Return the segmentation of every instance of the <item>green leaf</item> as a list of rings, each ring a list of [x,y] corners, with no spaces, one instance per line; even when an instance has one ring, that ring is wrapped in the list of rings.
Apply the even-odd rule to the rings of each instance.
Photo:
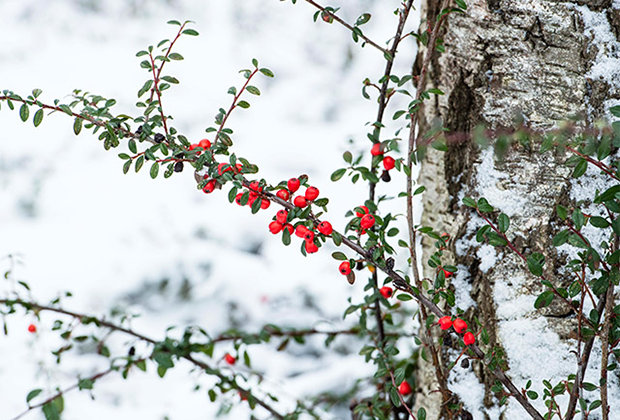
[[[57,405],[54,401],[51,401],[42,406],[42,410],[46,420],[59,420],[60,418],[60,412]]]
[[[389,394],[392,404],[395,407],[400,407],[401,403],[400,401],[398,392],[396,388],[392,387],[391,386]]]
[[[560,231],[558,234],[557,233],[553,239],[553,245],[556,247],[560,246],[566,243],[568,239],[569,235],[569,231],[567,230],[562,230],[564,231]]]
[[[556,211],[557,213],[559,218],[563,220],[566,220],[567,216],[567,211],[566,207],[562,206],[563,205],[559,205],[556,207]]]
[[[545,291],[538,296],[533,306],[537,309],[548,306],[552,302],[554,297],[553,292],[549,291]]]
[[[250,107],[250,104],[248,102],[241,100],[243,101],[239,101],[237,105],[238,106],[244,109],[246,109]]]
[[[172,60],[179,61],[184,59],[184,58],[181,54],[174,52],[172,53],[171,53],[167,56]]]
[[[426,189],[426,187],[424,186],[420,186],[414,191],[413,196],[423,193]]]
[[[535,253],[528,256],[527,259],[528,268],[532,274],[538,277],[542,276],[543,272],[544,256],[539,253]]]
[[[574,224],[575,229],[578,231],[582,228],[585,223],[585,217],[581,211],[578,208],[573,211],[572,215],[572,219]]]
[[[136,173],[139,172],[142,167],[144,163],[144,155],[140,155],[136,160],[135,167],[135,171]]]
[[[580,160],[575,167],[573,171],[572,176],[574,178],[578,178],[584,174],[586,172],[587,168],[587,161],[584,159],[580,159]]]
[[[476,208],[477,208],[477,204],[475,200],[470,197],[464,197],[462,200],[463,204],[469,207]]]
[[[28,403],[33,399],[42,393],[44,391],[41,389],[35,389],[31,391],[27,394],[26,401]]]
[[[264,75],[268,77],[274,77],[274,73],[272,71],[267,68],[261,68],[259,71]]]
[[[342,242],[342,238],[340,234],[338,232],[334,231],[333,231],[331,235],[333,241],[336,246],[340,246]]]
[[[168,24],[174,25],[181,26],[181,23],[179,21],[175,20],[171,20],[166,23]]]
[[[88,390],[93,389],[93,387],[94,381],[90,379],[80,379],[78,383],[78,387],[80,391],[81,390],[88,389]]]
[[[157,177],[159,169],[159,164],[158,162],[154,162],[152,166],[151,165],[150,174],[151,178],[154,179]]]
[[[27,104],[23,104],[20,108],[20,110],[19,112],[21,120],[24,122],[29,118],[29,108]]]
[[[251,86],[247,86],[246,89],[251,94],[259,96],[261,93],[259,89],[257,87],[253,86],[249,85]]]
[[[485,198],[480,198],[478,201],[478,210],[482,212],[492,212],[495,210],[494,209],[488,202]]]
[[[502,213],[501,213],[498,218],[498,224],[499,230],[503,233],[505,233],[508,229],[510,225],[510,219],[506,214]]]
[[[43,119],[44,115],[44,113],[43,109],[39,109],[35,114],[33,119],[33,123],[35,127],[38,127],[41,123]]]
[[[614,185],[602,193],[603,194],[598,195],[594,201],[596,203],[600,203],[604,202],[609,201],[615,198],[616,194],[620,192],[620,185]]]
[[[455,0],[456,5],[460,8],[464,10],[468,9],[467,8],[467,6],[464,0]]]
[[[346,255],[344,253],[340,252],[334,252],[333,254],[332,252],[332,257],[336,260],[342,261],[346,261],[347,259]]]
[[[76,117],[73,126],[73,130],[75,134],[75,135],[79,135],[80,131],[81,133],[82,125],[82,119],[78,117]]]
[[[130,168],[131,168],[132,160],[128,160],[124,163],[123,168],[123,173],[126,174],[127,174]]]
[[[330,177],[331,181],[335,182],[339,180],[343,177],[346,172],[346,168],[340,168],[333,172]]]
[[[285,228],[286,229],[283,229],[282,241],[285,246],[286,246],[290,245],[291,241],[291,236],[289,230]]]
[[[605,219],[601,217],[596,216],[592,216],[589,220],[590,224],[595,227],[600,228],[606,228],[610,226],[609,222]]]
[[[418,420],[426,420],[426,410],[422,407],[421,406],[418,410],[417,416]]]
[[[360,15],[357,20],[355,24],[356,26],[360,26],[368,22],[371,18],[371,14],[367,13],[363,13],[365,14]]]
[[[610,113],[614,116],[620,118],[620,105],[616,106],[614,106],[609,109]]]
[[[198,36],[199,34],[196,30],[192,29],[186,29],[182,31],[182,34],[184,34],[192,36]]]

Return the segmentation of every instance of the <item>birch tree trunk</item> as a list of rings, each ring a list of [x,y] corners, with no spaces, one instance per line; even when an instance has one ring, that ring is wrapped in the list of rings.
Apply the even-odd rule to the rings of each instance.
[[[501,163],[494,160],[493,151],[482,151],[470,142],[450,144],[446,153],[429,150],[418,182],[426,187],[422,224],[451,235],[450,250],[459,271],[452,283],[459,306],[468,320],[479,319],[489,332],[490,340],[505,351],[509,368],[508,374],[519,389],[532,379],[532,388],[542,393],[542,378],[555,382],[576,371],[576,358],[572,353],[575,321],[566,307],[558,304],[536,311],[533,302],[542,289],[539,279],[529,275],[523,262],[508,250],[498,254],[492,246],[478,244],[474,237],[481,220],[460,203],[463,196],[484,197],[494,206],[510,216],[512,222],[508,235],[523,253],[539,252],[546,256],[545,276],[562,283],[561,267],[566,263],[566,255],[557,254],[551,243],[556,205],[576,199],[575,190],[587,186],[570,181],[568,169],[563,166],[564,157],[511,151]],[[620,31],[620,2],[608,0],[555,1],[547,0],[469,0],[467,14],[450,14],[443,32],[446,52],[433,59],[427,86],[440,88],[446,94],[426,102],[419,125],[422,133],[438,120],[452,132],[470,132],[480,124],[492,129],[513,125],[516,116],[534,128],[549,128],[571,116],[582,115],[590,122],[605,115],[606,110],[620,98],[620,68],[618,35]],[[450,389],[457,394],[465,410],[455,418],[520,420],[530,418],[514,400],[501,407],[491,391],[494,381],[477,362],[466,369],[456,366],[450,372]],[[432,391],[438,388],[432,366],[423,363],[419,373],[416,404],[429,410],[429,419],[443,418],[440,393]],[[439,11],[439,2],[428,0],[421,14],[433,24]],[[444,365],[454,358],[454,351],[443,345]],[[423,262],[433,251],[429,243],[423,242]],[[536,406],[544,413],[544,406],[539,398]],[[424,276],[432,277],[434,273],[427,271]]]

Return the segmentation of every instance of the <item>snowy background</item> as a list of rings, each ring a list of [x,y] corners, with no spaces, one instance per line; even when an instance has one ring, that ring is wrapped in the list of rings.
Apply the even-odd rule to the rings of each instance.
[[[307,258],[300,255],[298,238],[287,248],[267,230],[274,208],[252,215],[248,209],[229,204],[223,191],[207,196],[196,190],[190,169],[167,180],[151,180],[146,169],[123,176],[117,153],[126,151],[125,147],[106,152],[96,138],[84,130],[78,138],[72,134],[72,120],[57,114],[46,116],[37,130],[3,105],[0,115],[0,267],[3,273],[13,265],[14,278],[29,282],[34,300],[44,303],[70,290],[75,296],[64,301],[65,308],[100,315],[116,309],[141,316],[132,321],[132,329],[161,340],[168,325],[199,325],[214,335],[233,326],[256,332],[265,323],[330,330],[351,326],[341,318],[350,298],[360,301],[364,280],[350,286],[338,272],[329,247]],[[316,9],[301,1],[296,5],[275,0],[49,0],[0,0],[0,86],[25,96],[34,88],[43,89],[42,102],[68,102],[67,95],[77,88],[118,100],[116,112],[135,115],[136,92],[148,77],[134,53],[175,34],[176,27],[164,23],[171,19],[194,21],[200,37],[183,37],[177,45],[186,60],[167,64],[168,73],[182,81],[164,95],[164,110],[175,117],[174,126],[194,142],[201,139],[219,107],[229,107],[228,87],[242,84],[238,69],[249,67],[252,57],[275,72],[276,78],[256,81],[263,94],[251,100],[252,108],[235,112],[228,125],[235,130],[235,152],[260,166],[260,175],[274,183],[305,173],[330,201],[328,219],[340,230],[346,222],[343,213],[366,200],[366,185],[329,181],[330,172],[345,165],[340,157],[345,150],[361,153],[368,148],[366,123],[375,119],[377,103],[361,98],[362,79],[378,80],[385,66],[381,52],[354,44],[345,28],[311,21]],[[191,366],[182,363],[160,380],[151,364],[147,373],[135,373],[126,381],[110,375],[95,386],[95,403],[86,391],[67,394],[64,419],[212,419],[220,406],[209,402],[204,388],[194,393],[196,384],[209,385],[210,378],[189,371]],[[50,352],[61,344],[50,330],[55,317],[43,313],[37,335],[28,334],[25,327],[34,320],[19,316],[8,317],[9,337],[0,334],[0,420],[9,420],[26,408],[25,397],[32,388],[43,388],[48,395],[75,382],[77,374],[85,376],[106,368],[107,361],[85,348],[69,354],[59,367]],[[277,344],[249,349],[254,369],[264,374],[264,386],[282,398],[281,407],[291,409],[294,400],[325,391],[343,392],[374,372],[357,353],[362,343],[352,339],[337,339],[334,352],[322,350],[320,336],[307,347],[291,344],[285,352],[275,354]],[[348,22],[367,11],[373,15],[363,31],[381,45],[394,34],[398,1],[344,0],[330,2]],[[405,75],[416,51],[410,38],[402,44],[396,74]],[[391,184],[381,184],[379,194],[395,194],[405,180],[396,178]],[[237,404],[230,414],[230,418],[249,418],[247,407]],[[215,363],[232,347],[216,346]],[[331,411],[328,417],[349,417],[342,408]],[[403,204],[395,199],[384,206],[384,213]],[[10,282],[0,282],[0,296],[10,291]],[[26,418],[42,418],[41,412],[30,412]],[[419,18],[412,17],[409,29],[414,29]],[[384,135],[392,135],[394,127],[389,126]]]

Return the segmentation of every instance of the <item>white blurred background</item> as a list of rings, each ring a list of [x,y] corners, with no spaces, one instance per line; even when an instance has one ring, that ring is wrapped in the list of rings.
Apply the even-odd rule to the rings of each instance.
[[[266,323],[331,330],[351,326],[355,319],[341,320],[349,298],[358,303],[363,297],[363,274],[353,287],[338,273],[332,245],[306,258],[299,251],[298,237],[288,248],[266,228],[276,210],[274,206],[253,216],[248,209],[227,203],[227,189],[206,196],[196,189],[190,168],[168,179],[150,180],[147,166],[139,173],[121,174],[123,145],[106,153],[98,139],[85,130],[77,137],[72,134],[72,119],[59,114],[47,115],[37,129],[3,104],[0,113],[0,268],[3,273],[12,266],[14,278],[30,283],[33,299],[43,303],[69,290],[74,296],[63,301],[67,309],[103,315],[114,309],[138,315],[131,328],[161,340],[168,326],[199,325],[213,335],[235,326],[253,333]],[[235,130],[233,151],[261,167],[259,175],[273,184],[305,172],[330,202],[327,218],[340,231],[346,223],[344,213],[367,199],[367,185],[342,180],[333,184],[328,176],[344,164],[340,156],[346,149],[359,154],[369,149],[366,124],[376,118],[376,101],[361,98],[362,79],[376,81],[383,74],[384,58],[376,49],[354,44],[346,28],[311,20],[316,9],[301,0],[296,3],[271,0],[0,0],[0,90],[9,89],[25,97],[35,88],[43,89],[42,102],[70,102],[67,96],[76,88],[118,100],[115,112],[138,116],[136,93],[148,76],[134,53],[175,34],[176,26],[165,25],[169,19],[192,20],[200,37],[182,37],[176,47],[186,60],[167,64],[167,72],[182,82],[163,94],[164,111],[175,118],[173,125],[193,142],[202,139],[218,108],[230,106],[229,87],[243,84],[239,69],[249,67],[253,57],[276,74],[275,79],[259,78],[260,97],[250,97],[252,108],[235,112],[227,125]],[[205,387],[194,393],[195,385],[211,385],[213,380],[180,361],[178,367],[159,380],[152,364],[146,373],[134,373],[125,381],[115,374],[96,384],[93,402],[88,392],[67,393],[64,419],[212,419],[220,406],[209,402]],[[69,353],[58,366],[50,352],[60,344],[56,333],[49,331],[56,316],[43,313],[36,334],[28,334],[25,327],[34,320],[17,314],[7,318],[9,336],[0,335],[0,420],[10,420],[26,408],[25,396],[33,388],[43,388],[45,396],[107,366],[108,361],[85,347]],[[351,338],[339,339],[327,352],[322,346],[322,336],[303,346],[291,344],[286,351],[276,353],[277,341],[265,347],[249,347],[254,369],[264,375],[264,387],[282,398],[281,411],[293,408],[295,400],[326,391],[342,393],[374,372],[357,353],[363,342]],[[381,46],[395,33],[397,0],[339,0],[329,5],[342,7],[339,15],[351,23],[362,13],[371,12],[372,20],[361,29]],[[395,73],[402,76],[409,71],[416,49],[411,37],[402,44]],[[405,187],[403,178],[394,175],[391,184],[380,184],[378,193],[395,195]],[[232,395],[230,418],[248,418],[251,412]],[[347,407],[338,406],[325,415],[329,418],[348,418]],[[390,117],[396,107],[386,114],[385,139],[396,131]],[[211,363],[215,364],[232,346],[219,345]],[[383,214],[403,207],[401,199],[387,202]],[[6,296],[11,287],[8,281],[1,281],[0,296]],[[373,393],[361,381],[359,397]],[[24,418],[43,418],[37,409]],[[416,29],[417,12],[407,28]],[[119,337],[118,348],[127,343],[127,337]]]

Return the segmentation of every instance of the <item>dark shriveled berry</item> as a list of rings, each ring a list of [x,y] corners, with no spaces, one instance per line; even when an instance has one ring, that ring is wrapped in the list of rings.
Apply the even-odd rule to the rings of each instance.
[[[141,125],[136,131],[135,134],[138,135],[142,134],[143,128]]]
[[[160,133],[156,133],[154,137],[154,141],[157,143],[161,143],[165,140],[165,136]]]
[[[461,367],[465,369],[469,368],[470,364],[469,360],[468,358],[464,358],[461,362]]]
[[[177,161],[174,166],[174,171],[177,172],[182,172],[183,170],[184,165],[182,161]]]
[[[394,259],[391,257],[387,259],[386,263],[386,267],[390,270],[392,270],[394,267],[394,263],[395,265]]]
[[[356,265],[356,269],[358,270],[362,270],[364,267],[364,265],[362,261],[358,261]]]
[[[391,181],[391,177],[388,171],[387,170],[383,171],[383,172],[381,176],[381,180],[386,183]]]

